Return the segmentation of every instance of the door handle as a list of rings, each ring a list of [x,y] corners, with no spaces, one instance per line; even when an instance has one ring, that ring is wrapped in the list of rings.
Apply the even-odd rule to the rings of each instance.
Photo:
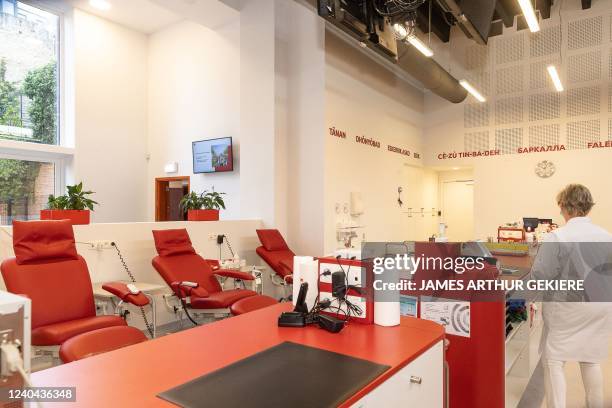
[[[422,378],[417,376],[410,376],[410,383],[417,384],[419,384],[419,386],[422,382]]]

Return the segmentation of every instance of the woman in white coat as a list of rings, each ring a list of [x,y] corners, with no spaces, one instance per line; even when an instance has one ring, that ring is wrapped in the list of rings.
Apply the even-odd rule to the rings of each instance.
[[[612,246],[612,235],[601,227],[594,225],[587,216],[594,205],[590,191],[583,185],[573,184],[568,186],[558,194],[557,201],[566,225],[548,234],[541,245],[532,270],[532,279],[585,280],[585,293],[556,293],[544,301],[542,308],[543,312],[544,330],[541,347],[544,370],[547,408],[566,408],[566,382],[564,372],[564,366],[567,361],[579,362],[586,395],[587,408],[603,408],[603,378],[600,363],[606,359],[609,345],[612,311],[610,299],[599,302],[588,301],[588,281],[600,275],[602,265],[609,265]]]

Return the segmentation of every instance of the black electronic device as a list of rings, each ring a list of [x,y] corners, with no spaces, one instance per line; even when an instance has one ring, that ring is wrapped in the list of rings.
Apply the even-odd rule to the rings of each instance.
[[[321,328],[332,333],[337,333],[341,331],[344,327],[345,323],[344,321],[329,315],[320,314],[318,318],[318,323]]]
[[[306,297],[308,290],[308,284],[309,283],[305,282],[300,285],[300,288],[294,309],[294,312],[298,312],[300,313],[307,314],[308,312],[308,307],[306,303]]]
[[[335,298],[343,300],[345,298],[347,290],[346,277],[346,273],[343,271],[337,271],[332,273],[332,294]]]
[[[298,312],[283,312],[278,319],[278,327],[306,327],[306,315],[302,313]]]
[[[536,230],[539,225],[539,218],[529,217],[524,217],[523,220],[523,224],[525,231],[530,231],[532,232]]]

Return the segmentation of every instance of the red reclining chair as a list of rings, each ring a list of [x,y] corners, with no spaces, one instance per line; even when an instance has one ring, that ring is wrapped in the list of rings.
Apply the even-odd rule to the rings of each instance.
[[[152,231],[158,256],[153,259],[152,264],[184,306],[199,312],[216,315],[241,314],[276,303],[276,299],[258,294],[254,291],[245,289],[224,290],[219,282],[218,277],[230,278],[241,281],[251,281],[255,279],[251,274],[235,270],[219,269],[215,261],[208,261],[198,255],[193,247],[186,229]]]
[[[3,278],[8,291],[31,298],[32,307],[32,327],[31,338],[32,344],[38,351],[49,353],[55,358],[59,355],[62,361],[66,362],[144,341],[146,337],[140,330],[127,326],[125,319],[114,315],[96,316],[92,285],[86,262],[81,256],[77,254],[72,224],[67,220],[59,221],[13,221],[13,245],[15,257],[3,261],[0,267]],[[132,294],[122,282],[114,282],[103,286],[106,290],[137,306],[143,306],[149,303],[148,298],[142,293]],[[57,346],[62,346],[58,353]]]
[[[295,255],[289,248],[279,231],[275,229],[260,229],[256,231],[262,245],[256,249],[257,254],[270,266],[274,273],[272,276],[272,281],[275,285],[283,287],[283,290],[291,289],[291,285],[293,282],[293,259]]]

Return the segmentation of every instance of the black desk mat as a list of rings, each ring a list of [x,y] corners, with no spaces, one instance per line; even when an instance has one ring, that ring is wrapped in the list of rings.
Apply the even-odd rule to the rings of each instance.
[[[223,368],[161,393],[158,397],[185,408],[215,407],[222,408],[247,408],[254,407],[271,408],[282,407],[299,408],[336,407],[385,371],[390,367],[364,360],[290,342],[285,342]]]

